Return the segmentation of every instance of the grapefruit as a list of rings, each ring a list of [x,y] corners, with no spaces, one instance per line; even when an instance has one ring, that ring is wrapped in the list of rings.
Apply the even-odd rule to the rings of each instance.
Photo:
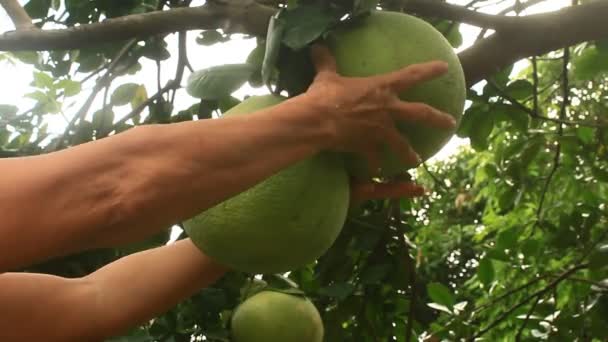
[[[401,99],[413,102],[423,102],[450,114],[459,121],[464,109],[466,97],[466,85],[463,70],[458,58],[449,42],[433,26],[421,19],[402,13],[386,11],[373,11],[369,16],[362,18],[360,22],[336,29],[328,37],[328,46],[335,56],[339,73],[344,76],[357,77],[365,77],[390,72],[413,64],[437,60],[446,61],[450,67],[448,73],[438,78],[418,85],[400,94]],[[448,142],[455,132],[429,128],[420,124],[400,124],[399,128],[407,137],[422,159],[427,160],[435,154]],[[405,165],[386,147],[383,159],[381,174],[385,176],[391,176],[415,165]],[[363,176],[367,175],[367,166],[363,160],[352,155],[347,158],[349,170],[356,175]]]
[[[272,291],[262,291],[244,301],[235,311],[231,320],[232,335],[235,342],[322,342],[324,333],[324,327],[318,311],[312,302],[305,297]]]
[[[254,273],[274,273],[292,270],[312,262],[322,255],[334,242],[341,230],[345,221],[349,204],[349,182],[342,158],[335,154],[324,152],[294,164],[241,193],[205,211],[184,223],[185,229],[194,244],[206,254],[218,262],[239,271]],[[254,115],[257,110],[278,104],[286,98],[273,95],[251,97],[226,112],[224,116],[241,115]],[[261,152],[260,159],[265,156]]]

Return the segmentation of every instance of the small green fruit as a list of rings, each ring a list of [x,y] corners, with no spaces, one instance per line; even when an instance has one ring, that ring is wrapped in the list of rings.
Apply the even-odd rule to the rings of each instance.
[[[231,321],[232,336],[235,342],[322,342],[324,333],[323,323],[318,311],[311,301],[304,297],[272,291],[262,291],[246,300],[238,306],[233,315]]]

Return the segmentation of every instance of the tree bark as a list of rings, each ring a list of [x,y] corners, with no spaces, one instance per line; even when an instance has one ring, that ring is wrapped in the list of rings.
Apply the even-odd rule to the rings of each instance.
[[[608,22],[605,18],[608,13],[608,1],[600,0],[577,6],[569,7],[556,12],[520,17],[503,17],[476,13],[462,7],[429,0],[411,0],[406,7],[410,11],[455,20],[459,18],[483,26],[490,26],[498,29],[497,33],[480,41],[459,55],[469,87],[520,59],[530,56],[543,54],[554,50],[584,42],[608,38]],[[256,36],[265,36],[269,19],[275,13],[276,9],[250,1],[215,0],[199,7],[174,9],[167,11],[133,15],[108,20],[98,23],[56,30],[21,30],[8,32],[0,36],[0,51],[76,49],[108,42],[188,30],[207,29],[222,29],[227,32],[250,34]]]

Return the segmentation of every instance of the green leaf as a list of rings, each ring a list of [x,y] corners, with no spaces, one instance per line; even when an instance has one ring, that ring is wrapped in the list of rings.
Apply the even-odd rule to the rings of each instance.
[[[47,94],[41,91],[33,91],[35,92],[28,93],[24,95],[24,97],[33,99],[41,103],[47,102],[48,98]]]
[[[489,258],[484,258],[480,260],[477,273],[478,278],[482,284],[487,287],[494,279],[495,274],[494,273],[494,268],[492,262]]]
[[[51,6],[51,0],[30,0],[26,5],[25,3],[24,8],[29,15],[33,19],[38,19],[46,17],[48,13]]]
[[[321,288],[319,291],[320,294],[330,297],[333,297],[341,301],[348,297],[354,290],[354,286],[352,284],[344,282],[337,282],[339,283],[334,283],[326,287]]]
[[[294,50],[298,50],[306,46],[318,38],[330,28],[335,21],[332,15],[320,5],[304,5],[291,10],[287,10],[281,18],[285,24],[282,42],[287,46]]]
[[[278,60],[282,40],[285,29],[285,22],[281,19],[281,15],[286,10],[281,10],[272,17],[271,16],[267,33],[265,53],[261,71],[262,78],[262,82],[270,88],[270,81],[274,73],[275,67]]]
[[[447,21],[443,21],[436,25],[437,30],[441,32],[454,48],[457,48],[461,46],[463,42],[463,38],[460,32],[460,24],[455,24],[454,22],[445,20]]]
[[[246,62],[254,67],[254,71],[253,72],[248,80],[249,84],[253,87],[260,87],[264,85],[262,78],[261,71],[262,73],[262,67],[265,55],[265,45],[258,45],[251,51],[246,60]]]
[[[74,96],[80,93],[81,89],[81,83],[76,81],[70,80],[62,80],[57,83],[57,87],[64,90],[64,95],[65,97],[69,97]]]
[[[94,129],[101,132],[107,132],[112,126],[114,119],[114,112],[109,108],[104,109],[106,110],[102,109],[97,111],[93,114],[92,123]]]
[[[379,265],[374,265],[370,267],[366,268],[361,276],[361,282],[364,284],[373,284],[378,282],[384,279],[388,274],[393,267],[389,264],[381,264]]]
[[[526,132],[528,130],[530,119],[529,114],[519,108],[509,104],[503,103],[497,103],[492,106],[491,111],[495,118],[495,120],[502,120],[511,122],[515,128],[522,132]]]
[[[489,142],[489,138],[494,126],[494,118],[491,112],[489,114],[487,105],[473,105],[465,112],[457,133],[459,137],[468,137],[471,141],[471,145],[477,150],[485,150],[488,146]]]
[[[285,47],[281,49],[280,57],[277,66],[279,72],[276,92],[277,91],[286,90],[291,97],[296,96],[305,92],[313,81],[314,80],[315,72],[314,66],[310,57],[309,49],[303,49],[296,51]]]
[[[595,129],[594,129],[590,127],[580,127],[576,128],[576,134],[579,139],[584,143],[586,144],[590,144],[594,141],[595,137]]]
[[[497,247],[504,250],[508,249],[511,250],[516,246],[519,236],[519,230],[514,228],[509,228],[501,231],[498,235],[496,243]]]
[[[455,299],[452,294],[449,288],[440,283],[434,282],[427,285],[427,292],[429,296],[433,301],[435,303],[445,306],[451,310],[455,303]]]
[[[20,51],[16,52],[12,52],[11,54],[20,61],[26,64],[35,65],[41,62],[41,57],[38,52],[34,51]]]
[[[232,96],[228,96],[221,98],[218,102],[218,109],[223,113],[227,112],[229,110],[240,103],[241,101],[238,99]]]
[[[608,266],[608,244],[604,244],[595,248],[595,249],[591,254],[589,258],[590,268],[592,270],[599,270]]]
[[[445,313],[452,314],[452,311],[447,307],[446,306],[435,303],[427,303],[428,306],[434,309],[445,312]]]
[[[486,257],[491,259],[505,262],[509,262],[510,260],[509,256],[507,255],[503,249],[494,248],[487,251]]]
[[[34,72],[34,86],[40,88],[45,88],[49,89],[53,88],[53,84],[54,82],[53,78],[49,75],[43,72]]]
[[[512,97],[518,100],[526,99],[533,96],[533,91],[534,87],[529,81],[520,79],[513,82],[509,83],[505,91]]]
[[[527,257],[532,257],[537,255],[540,250],[541,244],[539,240],[535,239],[528,239],[523,242],[521,249],[521,252]]]
[[[133,83],[127,83],[122,85],[115,89],[111,96],[111,104],[115,106],[121,106],[129,104],[135,96],[140,86],[140,85]]]
[[[363,14],[375,9],[378,5],[379,0],[355,0],[354,2],[353,11],[353,15],[356,16]]]
[[[18,107],[14,106],[15,105],[0,104],[0,118],[5,118],[15,116],[18,111]]]
[[[582,81],[591,80],[608,71],[608,51],[600,50],[594,46],[589,46],[578,56],[573,61],[573,67],[574,71],[573,74],[576,79]]]
[[[249,78],[255,69],[252,65],[246,64],[229,64],[225,65],[217,66],[197,71],[191,74],[187,82],[187,93],[194,97],[209,100],[219,100],[228,96],[242,86]]]
[[[225,37],[219,31],[215,30],[208,30],[201,32],[199,36],[196,39],[197,44],[201,45],[208,46],[221,42],[225,42],[229,39]]]

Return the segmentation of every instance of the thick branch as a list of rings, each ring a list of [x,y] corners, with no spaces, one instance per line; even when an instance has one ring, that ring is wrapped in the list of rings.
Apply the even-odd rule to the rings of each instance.
[[[409,0],[405,5],[403,9],[407,12],[424,16],[451,20],[466,23],[475,26],[486,28],[490,28],[498,31],[514,29],[517,25],[518,18],[512,17],[487,14],[470,10],[463,6],[454,5],[434,0]]]
[[[24,9],[18,2],[17,0],[0,0],[0,5],[4,8],[8,15],[11,19],[17,30],[30,29],[35,29],[35,27],[32,23],[32,20]]]
[[[483,40],[459,54],[467,79],[467,84],[471,86],[489,76],[525,57],[544,54],[548,52],[587,41],[598,40],[608,37],[608,21],[604,18],[608,10],[608,1],[601,0],[582,5],[569,7],[556,12],[520,17],[517,30],[505,32],[499,32]]]
[[[222,29],[228,32],[238,32],[262,36],[266,34],[269,18],[275,13],[274,9],[249,1],[243,5],[243,1],[215,2],[208,1],[206,5],[192,8],[179,8],[166,11],[160,11],[126,16],[107,20],[103,22],[62,29],[33,31],[29,30],[8,32],[0,35],[0,51],[37,50],[55,50],[78,49],[89,46],[114,41],[127,40],[133,38],[150,36],[188,30],[205,29]]]
[[[275,13],[275,9],[252,2],[254,1],[208,1],[206,5],[193,8],[178,8],[172,10],[127,16],[93,24],[58,30],[33,31],[29,30],[10,32],[0,35],[0,51],[73,49],[136,37],[157,35],[180,31],[200,29],[223,29],[229,32],[250,34],[258,36],[265,36],[269,19]],[[602,39],[608,36],[608,24],[603,15],[608,12],[608,1],[601,0],[582,5],[570,7],[556,12],[520,17],[510,17],[509,21],[516,20],[517,25],[501,31],[483,40],[459,54],[469,87],[520,59],[530,56],[539,55],[583,42]],[[408,10],[460,20],[455,13],[471,18],[470,10],[426,0],[413,0],[408,3]],[[477,13],[474,20],[479,24],[485,20],[494,21],[498,16],[482,17]]]

